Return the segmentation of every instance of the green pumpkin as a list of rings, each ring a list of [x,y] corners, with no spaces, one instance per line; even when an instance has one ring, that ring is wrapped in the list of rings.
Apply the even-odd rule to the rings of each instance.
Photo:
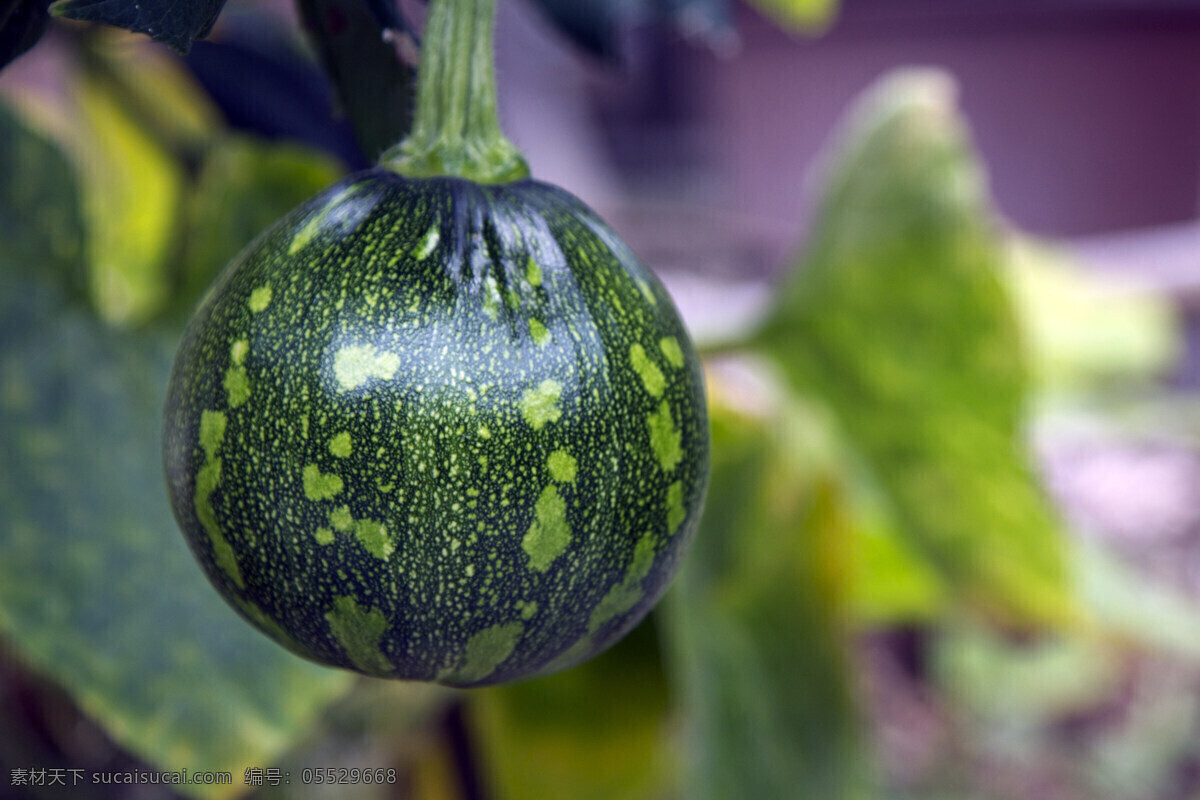
[[[373,675],[468,686],[510,681],[571,665],[607,648],[641,619],[665,589],[697,527],[708,475],[709,439],[701,367],[674,306],[658,281],[598,217],[567,192],[533,180],[488,186],[456,178],[411,179],[377,168],[348,178],[281,219],[225,270],[192,318],[177,356],[166,405],[164,455],[173,510],[193,551],[218,589],[243,616],[286,647],[313,660]]]

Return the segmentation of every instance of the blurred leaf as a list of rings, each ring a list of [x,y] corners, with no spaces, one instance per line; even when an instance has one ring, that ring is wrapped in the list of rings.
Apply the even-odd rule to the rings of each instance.
[[[0,249],[0,518],[4,557],[0,559],[0,632],[26,662],[61,683],[118,742],[161,769],[228,769],[238,774],[247,763],[262,765],[304,732],[322,706],[348,688],[350,677],[297,660],[249,626],[219,599],[192,558],[172,518],[161,477],[160,419],[175,333],[124,333],[101,324],[82,304],[71,304],[56,282],[28,279],[28,272],[70,272],[73,260],[50,257],[38,266],[23,263],[24,250]],[[0,177],[0,230],[28,212],[12,203],[21,196],[9,173]],[[19,176],[63,171],[51,148],[24,149],[30,159],[47,159],[47,165],[25,164]],[[60,215],[64,242],[82,235],[69,214]],[[186,787],[200,794],[228,793],[241,782],[232,787]]]
[[[749,0],[753,5],[783,28],[809,32],[820,31],[831,23],[839,5],[838,0]]]
[[[148,35],[182,53],[187,53],[193,41],[207,35],[224,5],[224,0],[58,0],[49,8],[53,15],[81,21],[101,23]]]
[[[999,278],[1002,251],[993,230],[983,177],[954,106],[954,88],[940,72],[912,71],[888,77],[867,94],[843,136],[811,239],[757,340],[779,362],[792,385],[826,399],[888,499],[902,531],[961,597],[1009,621],[1062,624],[1078,621],[1061,530],[1027,463],[1023,434],[1027,377],[1013,309]]]
[[[666,601],[664,629],[668,635],[672,689],[682,710],[687,754],[685,796],[692,800],[737,797],[776,799],[868,797],[869,770],[849,679],[845,617],[853,538],[841,489],[822,472],[813,444],[814,420],[793,405],[767,418],[755,418],[722,406],[720,391],[712,391],[710,409],[713,434],[713,470],[705,516],[692,551]]]
[[[71,130],[63,131],[60,141],[69,148],[81,179],[83,206],[88,234],[87,249],[92,295],[100,314],[111,323],[133,326],[152,318],[167,300],[169,285],[169,260],[178,241],[178,226],[184,187],[183,166],[153,137],[140,120],[131,115],[115,85],[97,70],[80,70],[74,92],[78,110]]]
[[[342,109],[351,122],[359,145],[368,159],[373,162],[387,149],[398,143],[409,132],[415,100],[415,70],[399,57],[396,46],[385,38],[379,19],[362,0],[299,0],[298,6],[308,33],[314,40],[326,71],[336,88]]]
[[[49,21],[49,15],[47,11],[48,0],[0,0],[0,69],[30,49],[38,42],[45,31]]]
[[[270,144],[241,137],[230,136],[216,143],[209,151],[187,201],[185,247],[175,305],[180,312],[189,314],[207,287],[226,264],[256,236],[271,224],[305,200],[334,183],[341,174],[340,166],[323,154],[302,146],[276,143]]]
[[[206,92],[194,81],[181,58],[143,39],[121,32],[109,30],[88,38],[86,45],[78,49],[83,69],[103,81],[105,90],[120,104],[127,115],[145,129],[160,146],[187,154],[202,148],[221,130],[223,124],[220,112]]]
[[[0,102],[0,228],[0,240],[3,244],[3,258],[26,275],[55,284],[62,290],[81,295],[84,281],[84,235],[82,218],[77,197],[77,184],[72,167],[52,143],[27,128],[5,103]]]
[[[893,521],[882,513],[859,510],[856,519],[856,557],[851,567],[854,573],[849,601],[854,620],[862,625],[877,626],[933,620],[942,617],[951,605],[945,582],[936,570],[914,550],[913,544],[897,530]]]
[[[659,660],[653,626],[646,621],[606,653],[575,668],[519,684],[476,690],[468,696],[470,718],[479,734],[481,758],[491,791],[486,795],[501,800],[524,800],[528,798],[570,798],[574,800],[651,800],[668,795],[677,766],[667,738],[667,689]]]
[[[1100,633],[1127,645],[1172,653],[1200,661],[1200,602],[1150,576],[1141,574],[1112,553],[1093,543],[1082,541],[1075,547],[1076,571],[1079,577],[1080,592]]]
[[[1176,363],[1183,345],[1179,323],[1169,297],[1120,285],[1114,278],[1086,272],[1064,250],[1015,235],[1008,240],[1007,268],[1004,274],[1025,332],[1034,380],[1042,391],[1076,391],[1119,383],[1144,382],[1160,377]]]
[[[988,725],[1016,728],[1027,734],[1029,726],[1045,725],[1060,717],[1084,712],[1110,698],[1120,687],[1122,668],[1116,653],[1101,647],[1098,642],[1077,637],[1045,637],[1029,641],[1013,641],[978,625],[959,625],[942,630],[935,641],[934,664],[940,684],[948,689],[956,704],[983,718]]]

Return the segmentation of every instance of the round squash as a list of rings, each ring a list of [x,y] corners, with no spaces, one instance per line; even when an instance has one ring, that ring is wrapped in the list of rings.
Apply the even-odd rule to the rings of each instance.
[[[661,284],[594,213],[561,189],[530,180],[491,186],[451,177],[411,179],[381,168],[351,176],[284,217],[227,267],[193,316],[178,352],[166,403],[164,456],[172,507],[190,546],[217,588],[243,616],[282,644],[313,660],[378,676],[472,686],[514,680],[574,664],[610,646],[648,612],[667,585],[696,529],[708,477],[709,443],[701,368],[685,329]]]

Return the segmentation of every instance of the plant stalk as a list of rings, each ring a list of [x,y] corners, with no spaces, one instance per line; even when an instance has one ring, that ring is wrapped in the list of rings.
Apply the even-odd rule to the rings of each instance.
[[[410,177],[454,176],[482,183],[505,183],[528,177],[529,171],[525,160],[500,129],[497,113],[493,57],[493,37],[495,18],[495,0],[430,0],[417,79],[416,113],[410,134],[382,157],[380,165]]]

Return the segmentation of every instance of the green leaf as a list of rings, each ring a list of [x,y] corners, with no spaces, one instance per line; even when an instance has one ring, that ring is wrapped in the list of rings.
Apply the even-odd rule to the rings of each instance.
[[[571,798],[575,800],[652,800],[668,795],[679,766],[668,739],[667,688],[660,663],[653,625],[644,622],[610,651],[575,668],[523,683],[474,691],[468,697],[469,716],[479,736],[481,760],[491,795],[500,800],[524,800],[528,798]]]
[[[57,131],[60,143],[67,148],[79,173],[87,232],[87,257],[92,297],[102,317],[112,323],[131,327],[153,318],[167,302],[170,285],[169,267],[177,245],[185,177],[182,165],[133,113],[119,86],[99,70],[82,70],[77,73],[74,97],[78,110],[67,129]]]
[[[189,157],[205,148],[223,128],[221,113],[203,87],[190,75],[183,59],[153,43],[113,31],[105,31],[106,35],[93,35],[77,50],[81,69],[89,73],[120,106],[122,111],[159,145],[178,155]]]
[[[82,296],[84,280],[84,234],[82,217],[77,196],[77,183],[73,169],[54,144],[29,129],[4,103],[0,103],[0,176],[4,176],[0,189],[0,240],[3,244],[2,259],[29,276],[52,283],[63,290]]]
[[[896,527],[894,521],[880,510],[857,508],[855,550],[851,568],[853,572],[849,602],[851,615],[856,622],[869,627],[933,621],[943,617],[952,606],[951,598],[942,577]]]
[[[362,151],[372,162],[409,132],[415,101],[415,70],[401,59],[394,44],[386,40],[378,18],[362,0],[298,0],[298,7],[309,35],[313,38],[327,73],[333,81],[342,109],[351,123]]]
[[[224,5],[224,0],[59,0],[50,7],[51,14],[85,22],[97,22],[144,34],[168,45],[181,54],[185,54],[190,50],[192,42],[207,35]]]
[[[1122,664],[1118,653],[1093,640],[1075,636],[1049,636],[1029,641],[1012,641],[982,626],[965,624],[945,627],[934,640],[933,665],[938,683],[948,691],[956,707],[968,710],[996,735],[1004,728],[1027,734],[1032,727],[1050,724],[1055,719],[1092,710],[1120,690]]]
[[[33,47],[45,32],[49,19],[46,0],[0,0],[0,69]]]
[[[236,254],[269,225],[305,200],[335,182],[342,173],[340,165],[318,152],[302,146],[276,143],[270,144],[242,137],[231,136],[217,142],[208,152],[187,201],[185,249],[179,274],[175,305],[178,312],[188,314],[214,278]]]
[[[838,0],[750,0],[761,12],[785,29],[808,32],[818,32],[830,25],[838,7]]]
[[[1008,621],[1043,624],[1074,624],[1077,616],[1063,538],[1056,519],[1029,466],[1023,434],[1027,381],[1023,347],[1011,302],[1001,282],[1002,246],[994,230],[983,177],[955,108],[952,82],[939,72],[913,71],[891,76],[872,89],[856,111],[836,155],[812,237],[756,341],[779,362],[792,385],[826,399],[889,502],[902,531],[922,557],[934,565],[958,596]]]
[[[1016,236],[1009,238],[1005,281],[1010,288],[1029,350],[1033,377],[1040,392],[1067,393],[1134,383],[1146,383],[1164,376],[1177,362],[1184,344],[1177,313],[1167,295],[1122,285],[1114,278],[1086,272],[1066,251],[1051,244]]]
[[[349,676],[302,662],[261,635],[220,600],[189,553],[170,512],[161,472],[159,419],[176,334],[150,331],[137,335],[103,326],[80,304],[70,304],[54,284],[27,279],[6,250],[0,253],[0,518],[4,557],[0,559],[0,635],[27,663],[62,684],[117,741],[160,769],[229,770],[235,774],[234,787],[182,787],[196,794],[227,794],[238,787],[243,766],[262,766],[306,731],[322,707],[349,688]],[[4,176],[0,220],[12,220],[14,190]]]
[[[869,796],[869,771],[852,690],[845,636],[852,535],[841,489],[819,465],[812,433],[820,424],[793,407],[762,419],[723,408],[719,392],[712,392],[713,468],[705,516],[689,557],[666,600],[664,630],[668,634],[672,687],[683,715],[687,770],[684,796],[698,800],[737,797],[790,800],[797,798],[852,798]]]

